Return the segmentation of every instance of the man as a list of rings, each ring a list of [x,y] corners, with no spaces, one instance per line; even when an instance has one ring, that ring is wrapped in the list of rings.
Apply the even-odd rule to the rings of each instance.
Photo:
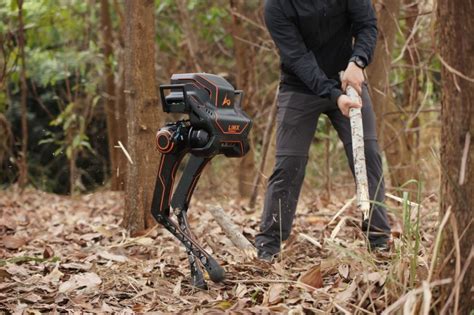
[[[363,230],[367,233],[370,249],[385,249],[390,235],[390,229],[385,208],[380,205],[384,200],[384,186],[382,164],[376,137],[375,118],[364,78],[363,69],[371,62],[377,38],[376,16],[370,0],[265,0],[265,23],[280,53],[281,65],[281,81],[278,99],[276,161],[273,173],[269,179],[259,233],[255,239],[259,258],[270,261],[280,250],[280,240],[285,240],[289,237],[305,172],[309,148],[316,130],[319,116],[323,113],[328,116],[344,146],[352,172],[354,172],[351,138],[350,122],[347,116],[350,107],[362,107],[364,130],[364,139],[370,198],[379,202],[371,210],[370,220],[362,223]],[[361,96],[362,104],[352,101],[344,92],[348,84],[356,89]],[[341,84],[339,77],[339,71],[345,71]]]

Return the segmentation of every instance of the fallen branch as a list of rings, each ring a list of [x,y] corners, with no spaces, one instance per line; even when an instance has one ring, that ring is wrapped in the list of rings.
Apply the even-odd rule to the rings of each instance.
[[[299,236],[303,238],[305,240],[317,247],[317,248],[322,249],[322,246],[320,242],[319,242],[315,239],[304,233],[300,233]]]
[[[354,196],[354,197],[348,200],[344,205],[336,214],[326,226],[326,228],[330,226],[336,219],[350,207],[356,198],[356,196]]]
[[[255,248],[243,235],[240,231],[238,226],[233,223],[232,220],[225,212],[222,207],[211,207],[210,212],[226,235],[236,247],[245,253],[249,258],[253,258],[256,256],[256,252]]]

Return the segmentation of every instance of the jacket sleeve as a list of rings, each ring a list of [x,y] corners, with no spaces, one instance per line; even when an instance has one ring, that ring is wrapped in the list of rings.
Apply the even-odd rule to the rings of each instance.
[[[265,3],[265,9],[264,13],[266,25],[274,42],[279,50],[282,64],[302,80],[312,92],[321,97],[330,97],[332,101],[336,102],[338,97],[342,94],[337,80],[329,79],[320,67],[313,53],[308,50],[300,33],[297,27],[284,13],[278,1],[267,0]]]
[[[353,36],[355,40],[353,51],[353,56],[358,56],[364,59],[368,66],[372,60],[377,40],[377,20],[375,12],[370,0],[348,0],[348,11],[353,27]]]

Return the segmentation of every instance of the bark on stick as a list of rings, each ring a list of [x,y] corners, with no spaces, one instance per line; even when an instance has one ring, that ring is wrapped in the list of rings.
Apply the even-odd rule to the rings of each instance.
[[[370,207],[368,189],[368,184],[364,146],[364,137],[363,128],[362,113],[360,108],[351,108],[349,112],[351,128],[353,156],[354,160],[354,171],[356,180],[357,194],[357,204],[360,210],[363,212],[364,220],[369,217],[369,211]],[[360,98],[356,90],[349,86],[346,88],[346,93],[353,101],[358,102]]]

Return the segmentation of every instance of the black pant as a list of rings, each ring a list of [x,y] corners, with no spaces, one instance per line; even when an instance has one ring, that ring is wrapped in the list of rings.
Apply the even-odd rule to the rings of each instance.
[[[260,232],[256,238],[257,249],[273,254],[279,253],[280,247],[280,240],[286,240],[290,234],[308,159],[308,152],[317,127],[319,116],[323,113],[327,115],[343,143],[352,173],[354,172],[350,122],[348,118],[342,115],[336,104],[314,95],[290,91],[281,93],[278,97],[276,154],[276,161],[274,169],[268,183],[260,227]],[[384,201],[384,186],[382,162],[377,143],[375,117],[369,95],[365,85],[362,94],[363,106],[362,110],[364,129],[364,140],[370,199],[380,202]],[[390,230],[385,207],[378,205],[372,207],[369,221],[362,224],[365,231],[369,231],[368,237],[370,242],[376,242],[385,241],[390,234]]]

